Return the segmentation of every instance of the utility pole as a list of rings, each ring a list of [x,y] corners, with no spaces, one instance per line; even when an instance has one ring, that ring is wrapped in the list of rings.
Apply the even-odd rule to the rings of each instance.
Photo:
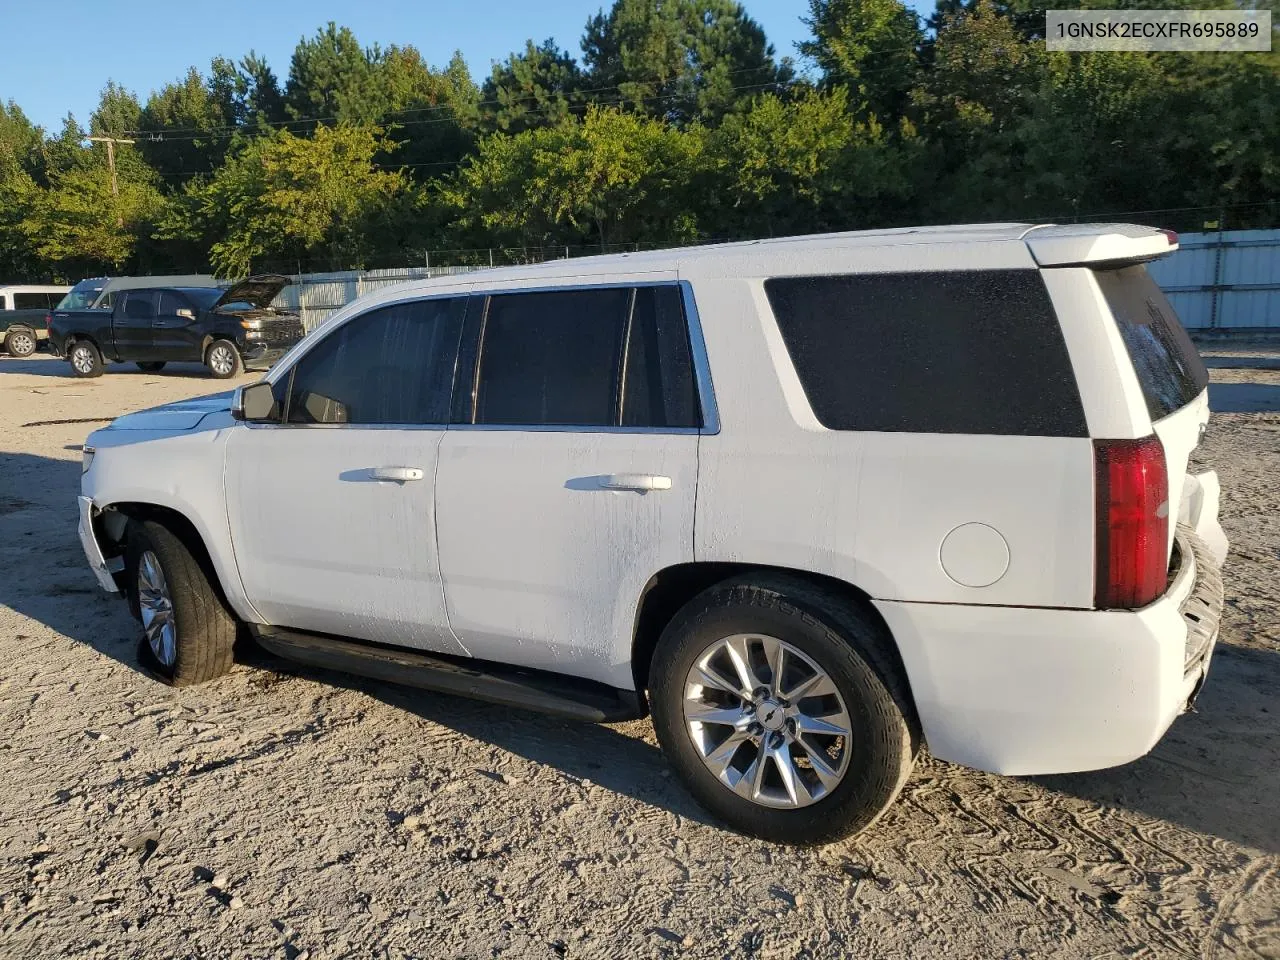
[[[106,136],[90,136],[86,139],[91,142],[103,142],[107,144],[108,161],[110,173],[112,194],[116,201],[117,219],[117,226],[123,228],[123,217],[119,210],[118,200],[119,196],[118,183],[115,162],[115,144],[132,144],[136,141],[130,139],[118,138]]]

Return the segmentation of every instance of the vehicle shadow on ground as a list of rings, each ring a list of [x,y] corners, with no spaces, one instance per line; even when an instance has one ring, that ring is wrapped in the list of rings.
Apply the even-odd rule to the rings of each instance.
[[[38,355],[25,359],[18,359],[0,355],[0,375],[9,373],[58,378],[70,380],[85,379],[90,382],[99,378],[76,378],[67,362],[59,358],[47,355]],[[105,366],[103,376],[127,375],[137,377],[163,378],[168,377],[199,378],[217,382],[210,374],[208,368],[200,363],[168,363],[162,370],[149,372],[141,370],[134,363],[109,363]]]
[[[1205,834],[1264,850],[1272,854],[1280,853],[1280,818],[1276,814],[1280,785],[1280,653],[1219,643],[1205,686],[1192,712],[1179,718],[1151,753],[1133,763],[1103,771],[1028,778],[1046,787],[1109,807],[1118,807],[1176,823]]]
[[[385,704],[530,761],[669,812],[690,821],[723,827],[682,789],[658,747],[642,739],[634,729],[629,733],[613,727],[568,720],[525,710],[416,689],[293,663],[247,643],[237,650],[237,661],[250,667],[308,679],[365,694]]]
[[[1280,412],[1280,385],[1259,383],[1209,383],[1209,403],[1212,413]]]
[[[1197,832],[1280,853],[1280,819],[1274,814],[1280,790],[1280,653],[1221,644],[1195,713],[1180,718],[1150,755],[1123,767],[1097,772],[1030,778],[1046,788],[1099,804],[1169,821]],[[101,654],[146,675],[138,657],[139,630],[122,601],[101,591],[88,570],[76,534],[75,498],[79,482],[79,462],[19,453],[0,456],[0,603]],[[585,724],[290,664],[247,644],[238,658],[249,668],[301,676],[362,692],[382,702],[534,762],[700,823],[714,823],[676,783],[658,749],[629,729]]]

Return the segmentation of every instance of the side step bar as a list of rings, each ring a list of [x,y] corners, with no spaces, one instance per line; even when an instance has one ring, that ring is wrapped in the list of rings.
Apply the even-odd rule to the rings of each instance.
[[[594,682],[535,670],[525,670],[490,662],[397,648],[274,627],[251,625],[250,629],[258,643],[268,651],[290,661],[402,685],[501,704],[587,722],[606,723],[637,719],[647,715],[642,698],[637,692],[618,689]]]

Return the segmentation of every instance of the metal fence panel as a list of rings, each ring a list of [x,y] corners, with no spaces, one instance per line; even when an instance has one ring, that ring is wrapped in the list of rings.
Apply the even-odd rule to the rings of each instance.
[[[1155,262],[1149,267],[1152,275],[1166,292],[1185,326],[1194,330],[1254,331],[1266,328],[1280,328],[1280,230],[1251,230],[1184,234],[1180,238],[1180,249],[1170,257]]]

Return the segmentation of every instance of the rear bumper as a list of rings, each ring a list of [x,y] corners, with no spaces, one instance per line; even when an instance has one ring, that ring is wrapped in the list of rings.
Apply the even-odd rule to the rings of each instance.
[[[1154,603],[1138,611],[1089,611],[876,601],[899,646],[929,749],[935,757],[992,772],[1016,775],[1058,773],[1105,768],[1129,762],[1149,752],[1179,715],[1189,708],[1203,683],[1216,641],[1223,600],[1218,561],[1211,547],[1188,526],[1178,525],[1178,556],[1168,592]]]

